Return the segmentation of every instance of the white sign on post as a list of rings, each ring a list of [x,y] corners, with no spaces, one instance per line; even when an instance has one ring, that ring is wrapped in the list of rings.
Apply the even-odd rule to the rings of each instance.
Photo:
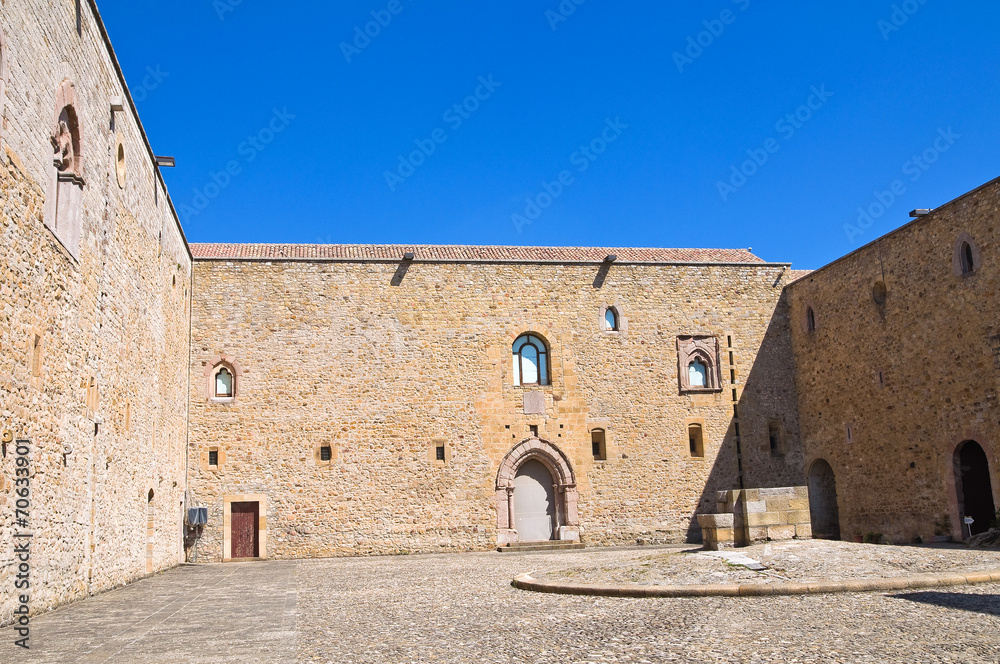
[[[974,523],[974,519],[970,517],[964,517],[963,521],[965,525],[971,525]]]

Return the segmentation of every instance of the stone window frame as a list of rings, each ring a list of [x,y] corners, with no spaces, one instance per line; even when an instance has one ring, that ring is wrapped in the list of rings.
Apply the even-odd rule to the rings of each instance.
[[[122,135],[119,131],[115,137],[114,157],[113,172],[115,173],[116,181],[120,189],[124,189],[127,181],[126,178],[127,170],[126,166],[127,156]]]
[[[609,459],[608,450],[608,440],[607,429],[603,426],[593,426],[589,431],[591,442],[592,457],[594,461],[606,461]],[[600,436],[599,441],[595,439],[595,434]],[[595,444],[600,445],[595,451]]]
[[[84,171],[85,135],[83,118],[79,110],[81,105],[77,95],[75,83],[67,78],[61,82],[56,92],[53,122],[50,132],[50,139],[53,157],[58,154],[62,129],[62,117],[66,112],[66,123],[72,155],[67,165],[61,169],[55,157],[50,164],[50,175],[43,216],[43,223],[74,261],[78,261],[83,229],[83,191],[85,186]],[[68,202],[60,202],[61,194],[69,194]]]
[[[684,427],[686,448],[689,458],[694,459],[702,459],[706,458],[707,439],[706,430],[706,424],[704,418],[686,418]],[[691,440],[691,434],[693,429],[697,429],[700,436],[698,440],[698,445],[696,449],[692,449]]]
[[[953,271],[956,276],[962,278],[969,278],[978,274],[982,266],[980,249],[971,235],[966,232],[962,232],[957,237],[954,245],[953,254]],[[971,254],[972,262],[971,269],[966,272],[966,260],[964,248],[967,244]]]
[[[599,328],[603,334],[610,335],[617,335],[627,331],[627,320],[624,316],[620,302],[608,304],[601,307],[600,316],[598,320]],[[615,317],[616,325],[613,329],[606,328],[606,317],[608,311],[612,311]]]
[[[204,471],[219,472],[223,471],[227,460],[227,455],[224,446],[215,444],[211,444],[204,447],[200,455],[201,466]],[[213,451],[218,453],[217,465],[210,465],[209,460],[209,453]]]
[[[523,370],[518,370],[518,383],[511,383],[516,387],[525,387],[529,388],[550,387],[553,382],[551,359],[551,344],[545,336],[538,331],[530,330],[519,333],[511,343],[510,348],[511,357],[517,356],[520,363],[519,367],[523,365],[520,351],[515,352],[513,348],[522,338],[531,337],[538,339],[542,344],[544,348],[538,351],[539,356],[544,355],[544,360],[540,357],[538,364],[539,381],[534,383],[524,383],[523,378]],[[544,376],[547,380],[543,381],[542,369],[544,365]],[[536,344],[531,344],[534,348]],[[514,378],[512,369],[512,379]]]
[[[329,467],[339,459],[339,450],[333,441],[324,440],[320,440],[313,443],[313,457],[315,462],[318,466]],[[322,448],[330,447],[330,460],[322,460]]]
[[[451,464],[452,456],[452,447],[447,439],[441,438],[434,438],[428,444],[428,460],[433,464],[437,466],[447,466]],[[443,447],[444,451],[444,459],[437,459],[437,450]]]
[[[205,364],[205,398],[208,403],[225,404],[234,403],[239,396],[243,370],[240,363],[227,355],[223,354],[215,357],[212,361]],[[229,370],[232,375],[233,384],[231,397],[217,397],[215,390],[215,384],[216,374],[223,368]]]
[[[682,335],[677,337],[678,367],[679,374],[678,379],[681,393],[712,393],[721,392],[723,388],[720,370],[718,337],[708,335]],[[706,386],[691,386],[690,381],[689,370],[690,366],[696,359],[706,366]]]

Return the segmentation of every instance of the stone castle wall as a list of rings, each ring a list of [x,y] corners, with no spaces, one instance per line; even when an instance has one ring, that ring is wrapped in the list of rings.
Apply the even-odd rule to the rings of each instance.
[[[926,541],[938,534],[962,538],[955,482],[954,451],[961,442],[973,439],[985,449],[991,469],[995,504],[1000,505],[996,473],[1000,443],[997,417],[997,389],[1000,373],[1000,321],[996,318],[1000,279],[996,257],[1000,211],[1000,182],[995,180],[789,286],[795,366],[806,468],[822,458],[834,469],[843,538],[880,536],[892,542]],[[971,240],[977,264],[974,273],[962,276],[958,250],[963,237]],[[815,332],[807,330],[807,307],[815,310]],[[874,290],[879,282],[885,285],[884,296]]]
[[[31,441],[31,608],[33,613],[131,581],[182,560],[181,507],[185,485],[185,461],[190,280],[190,257],[129,103],[112,119],[111,100],[125,93],[89,3],[82,3],[82,35],[76,32],[75,2],[7,1],[0,13],[4,105],[0,153],[0,430]],[[75,84],[76,111],[81,122],[82,186],[80,250],[73,256],[46,225],[46,198],[54,177],[52,136],[59,88],[68,79]],[[8,445],[0,464],[0,624],[9,622],[14,608],[14,531],[15,477],[15,449]],[[125,154],[124,188],[118,185],[116,148],[120,138]]]
[[[209,522],[192,553],[200,562],[223,559],[227,527],[224,504],[242,498],[261,501],[262,557],[292,557],[490,548],[498,543],[496,473],[507,452],[530,436],[530,427],[565,454],[576,476],[580,525],[584,540],[594,545],[698,538],[695,511],[714,511],[716,491],[738,488],[735,408],[739,413],[743,470],[748,487],[802,484],[791,360],[782,354],[790,345],[782,295],[784,267],[771,265],[613,265],[600,289],[593,286],[601,265],[414,261],[397,287],[399,262],[195,260],[191,395],[191,483],[193,500],[209,509]],[[714,335],[721,346],[723,388],[716,393],[689,395],[678,391],[678,335]],[[511,343],[526,331],[545,337],[551,348],[552,385],[533,389],[512,385]],[[237,371],[236,396],[231,402],[215,402],[205,387],[217,363],[226,362]],[[705,458],[691,458],[687,423],[704,424]],[[590,429],[606,429],[607,460],[593,459]],[[602,331],[604,309],[613,304],[621,312],[621,332]],[[770,452],[768,419],[783,422],[781,454]],[[545,414],[525,415],[525,392],[541,392]],[[448,446],[445,462],[434,459],[438,443]],[[333,447],[330,462],[319,460],[322,445]],[[759,357],[778,359],[771,367],[759,366]],[[211,451],[218,453],[218,466],[208,465]]]

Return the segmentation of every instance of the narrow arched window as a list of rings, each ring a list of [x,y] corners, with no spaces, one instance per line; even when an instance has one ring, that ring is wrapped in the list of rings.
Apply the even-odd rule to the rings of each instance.
[[[816,320],[814,311],[811,306],[807,310],[807,330],[810,332],[814,332],[816,329]]]
[[[233,387],[233,375],[226,367],[222,367],[216,374],[215,379],[216,388],[215,389],[215,396],[219,398],[230,398],[234,396]]]
[[[604,429],[595,429],[591,431],[592,445],[592,452],[594,460],[607,460],[606,435]]]
[[[604,324],[604,329],[607,331],[619,331],[619,317],[615,307],[608,307],[605,313]]]
[[[689,374],[689,386],[694,388],[707,386],[707,367],[699,358],[690,363],[688,368]]]
[[[704,442],[703,429],[701,424],[690,424],[688,428],[689,445],[690,457],[704,457]]]
[[[971,245],[967,242],[963,242],[960,251],[961,264],[962,274],[969,274],[973,272],[975,268],[974,254]]]
[[[513,380],[514,385],[549,385],[550,381],[548,361],[548,349],[546,343],[539,337],[531,334],[519,336],[512,346]]]

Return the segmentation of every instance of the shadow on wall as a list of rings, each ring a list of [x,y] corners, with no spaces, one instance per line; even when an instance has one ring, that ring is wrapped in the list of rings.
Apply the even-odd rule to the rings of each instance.
[[[698,511],[691,515],[686,540],[694,544],[702,541],[701,529],[697,521],[697,514],[717,513],[717,492],[741,489],[800,486],[805,484],[804,459],[800,438],[790,332],[788,293],[783,293],[779,299],[748,376],[741,375],[739,368],[751,349],[739,347],[739,338],[730,349],[727,338],[721,340],[719,357],[723,388],[720,399],[730,408],[730,423],[699,500]],[[735,369],[735,386],[732,380],[731,369]],[[735,365],[730,359],[731,351]]]

